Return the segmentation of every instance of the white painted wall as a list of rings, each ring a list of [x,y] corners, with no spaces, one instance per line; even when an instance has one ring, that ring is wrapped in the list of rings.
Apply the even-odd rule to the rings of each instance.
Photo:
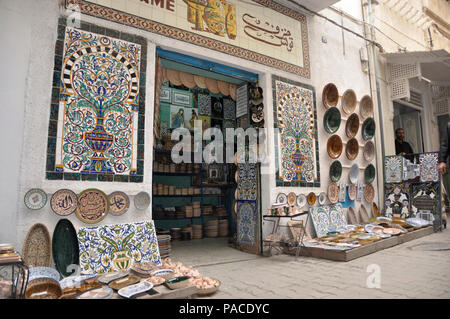
[[[45,181],[45,166],[52,79],[53,73],[53,54],[56,40],[57,20],[61,12],[55,0],[42,0],[24,5],[12,0],[3,1],[0,8],[8,6],[18,12],[26,11],[31,16],[26,20],[29,30],[27,45],[23,44],[29,50],[29,56],[24,56],[20,62],[23,67],[21,79],[23,86],[17,89],[17,96],[22,97],[22,102],[15,101],[25,112],[15,113],[18,122],[23,123],[24,130],[23,137],[23,150],[13,147],[16,154],[15,166],[18,189],[9,193],[8,200],[11,204],[8,223],[1,223],[2,234],[7,231],[6,239],[11,238],[15,228],[17,235],[17,247],[21,248],[27,232],[33,224],[39,222],[45,224],[51,233],[60,217],[53,213],[48,204],[40,211],[30,211],[23,205],[23,197],[30,188],[41,187],[50,195],[60,188],[68,188],[78,192],[90,187],[99,188],[108,194],[116,190],[121,190],[130,195],[131,202],[138,192],[144,190],[151,193],[152,137],[153,108],[154,50],[156,46],[178,52],[226,64],[260,74],[260,84],[264,89],[264,97],[266,125],[273,130],[273,103],[271,89],[272,74],[314,86],[316,91],[321,185],[321,188],[275,188],[275,165],[272,159],[269,172],[262,175],[262,211],[264,215],[280,191],[309,194],[313,190],[317,195],[321,192],[326,192],[330,181],[328,171],[332,161],[327,154],[326,145],[329,134],[324,131],[322,122],[325,111],[321,101],[322,89],[329,82],[335,83],[341,93],[350,88],[356,92],[358,99],[370,92],[368,77],[362,70],[358,51],[364,44],[363,40],[347,33],[345,35],[345,55],[344,55],[341,29],[318,17],[308,17],[308,21],[311,65],[311,79],[307,79],[282,71],[215,51],[97,18],[82,15],[83,21],[142,36],[148,39],[146,122],[144,183],[119,183],[64,181]],[[150,209],[144,212],[137,211],[131,203],[130,211],[120,217],[108,216],[101,224],[119,223],[149,219],[151,215]],[[11,31],[10,25],[16,25],[13,21],[1,19],[2,35],[11,32],[10,38],[17,38],[16,30]],[[272,132],[268,138],[268,154],[274,159],[274,142]],[[8,185],[2,184],[1,193],[10,188],[13,170],[8,170]],[[367,164],[363,158],[361,149],[356,161],[363,169]],[[84,225],[72,214],[69,218],[76,228]],[[338,131],[345,143],[348,139],[344,136],[345,120]],[[339,157],[345,167],[351,165],[344,153]],[[13,72],[13,64],[2,65],[6,74]],[[340,22],[340,16],[330,12],[326,12],[332,18]],[[344,167],[342,179],[348,181],[348,169]],[[11,56],[15,55],[15,46],[5,51]],[[356,30],[360,28],[347,21],[345,25]],[[361,145],[365,145],[359,131],[357,137]],[[15,127],[15,131],[20,133],[23,129]],[[369,212],[371,206],[363,201]],[[327,38],[327,44],[321,41],[322,37]],[[356,202],[356,212],[361,204]],[[11,216],[17,216],[17,221],[12,220]],[[19,170],[19,158],[22,164]],[[363,178],[361,169],[360,180]],[[25,89],[25,82],[29,84]]]

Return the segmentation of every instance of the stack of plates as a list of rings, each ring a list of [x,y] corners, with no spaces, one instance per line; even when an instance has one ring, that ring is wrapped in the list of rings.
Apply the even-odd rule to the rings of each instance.
[[[170,230],[170,234],[172,241],[180,240],[181,238],[181,228],[171,228]]]
[[[202,225],[192,225],[193,234],[192,235],[192,239],[202,239]]]
[[[211,238],[217,237],[218,235],[218,230],[219,222],[217,219],[215,220],[208,221],[204,223],[205,236]]]
[[[218,236],[221,237],[227,237],[228,235],[228,220],[226,219],[222,220],[219,220],[218,229]]]
[[[211,205],[206,205],[202,207],[202,212],[203,216],[212,216],[213,214],[213,206]]]
[[[180,211],[176,211],[176,214],[175,215],[177,219],[181,219],[186,217],[186,212]]]
[[[158,244],[161,258],[169,257],[171,252],[171,236],[169,235],[157,235]]]
[[[216,206],[216,216],[220,217],[224,217],[227,216],[227,211],[225,207],[225,206],[221,205],[223,206]]]
[[[0,244],[0,263],[16,262],[21,261],[21,258],[19,254],[15,252],[14,248],[12,244]]]

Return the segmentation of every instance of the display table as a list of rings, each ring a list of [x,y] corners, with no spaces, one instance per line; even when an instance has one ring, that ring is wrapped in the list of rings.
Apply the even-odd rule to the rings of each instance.
[[[348,261],[391,247],[416,239],[432,234],[434,232],[432,226],[428,226],[417,230],[411,231],[407,233],[380,240],[360,247],[346,250],[341,250],[327,249],[316,247],[302,247],[300,254],[302,256],[311,257],[339,261]],[[293,248],[285,247],[284,253],[291,255],[295,255],[297,248]]]

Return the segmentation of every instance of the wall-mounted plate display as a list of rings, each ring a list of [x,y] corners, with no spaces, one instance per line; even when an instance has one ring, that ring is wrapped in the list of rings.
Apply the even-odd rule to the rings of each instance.
[[[352,184],[356,184],[358,180],[359,174],[359,167],[356,163],[352,165],[349,172],[349,179]]]
[[[22,255],[24,263],[28,266],[35,266],[33,267],[42,266],[49,267],[51,264],[51,238],[47,228],[45,225],[38,223],[32,226],[29,231],[26,237],[22,251]]]
[[[359,126],[360,124],[358,115],[356,113],[352,113],[347,120],[346,123],[345,131],[348,138],[352,138],[355,137],[359,129]]]
[[[373,102],[370,96],[366,95],[361,99],[360,104],[360,114],[363,119],[374,116],[373,115]]]
[[[337,87],[332,83],[328,83],[324,88],[322,92],[322,101],[325,108],[327,109],[330,107],[336,107],[338,103],[339,99],[339,93]]]
[[[299,194],[297,197],[297,206],[301,208],[305,206],[307,204],[307,200],[305,195],[303,194]]]
[[[352,138],[347,142],[346,147],[345,153],[347,158],[351,161],[355,160],[359,152],[359,145],[357,140],[355,139],[357,138]]]
[[[310,192],[307,196],[307,201],[310,206],[313,206],[315,204],[316,200],[316,194],[314,192]]]
[[[339,162],[341,161],[336,160],[331,164],[329,172],[330,178],[332,182],[337,182],[340,180],[342,173],[342,164]]]
[[[56,226],[53,233],[52,242],[52,253],[55,264],[55,268],[65,277],[70,276],[73,272],[68,270],[70,265],[79,265],[79,247],[77,235],[76,231],[74,227],[71,222],[67,219],[60,219]]]
[[[286,204],[288,203],[288,199],[286,194],[284,193],[280,193],[277,195],[276,202],[278,204]]]
[[[324,205],[326,201],[327,197],[326,193],[325,192],[321,192],[318,197],[319,206],[320,205]]]
[[[42,189],[36,188],[32,188],[34,189],[31,189],[25,194],[24,199],[25,206],[30,209],[34,210],[38,210],[44,207],[47,201],[47,194]]]
[[[115,216],[118,216],[123,214],[128,210],[130,203],[130,201],[128,195],[123,192],[119,191],[115,191],[109,195],[110,213]]]
[[[324,113],[323,124],[325,129],[327,133],[333,134],[337,132],[340,126],[341,122],[341,114],[338,108],[336,107],[331,107]]]
[[[135,196],[134,201],[135,207],[139,210],[144,210],[148,208],[150,204],[151,200],[150,195],[146,192],[140,192]]]
[[[373,182],[375,178],[375,168],[373,164],[369,164],[365,169],[364,174],[365,182],[369,184]]]
[[[295,193],[294,192],[290,192],[288,195],[288,197],[287,201],[290,206],[294,206],[296,202],[297,197]]]
[[[106,194],[100,190],[96,189],[88,189],[78,194],[78,206],[76,211],[76,215],[79,219],[85,223],[92,224],[97,223],[104,219],[107,215],[109,211],[109,200]]]
[[[348,196],[350,200],[355,200],[357,196],[357,188],[356,184],[350,184],[348,187]]]
[[[353,113],[355,109],[357,104],[357,100],[355,92],[351,89],[347,89],[343,94],[341,103],[343,112],[347,114],[351,114]]]
[[[369,162],[370,162],[374,159],[375,153],[375,147],[373,142],[371,141],[367,141],[364,147],[363,154],[365,160]]]
[[[333,182],[329,184],[328,189],[328,198],[332,204],[337,203],[339,199],[339,187],[337,183]]]
[[[375,134],[375,128],[376,128],[374,119],[371,117],[369,117],[364,120],[361,131],[362,132],[362,136],[365,141],[367,141],[373,138]]]
[[[375,193],[374,188],[372,184],[366,184],[364,190],[364,199],[368,202],[370,203],[373,202],[374,197]]]
[[[78,201],[76,193],[68,189],[61,189],[54,193],[51,198],[50,202],[50,206],[54,213],[61,216],[67,216],[71,214],[76,210],[78,205]]]
[[[328,140],[327,145],[327,151],[330,158],[335,159],[339,158],[342,152],[343,148],[343,144],[341,139],[338,134],[337,136],[336,134],[331,136]]]

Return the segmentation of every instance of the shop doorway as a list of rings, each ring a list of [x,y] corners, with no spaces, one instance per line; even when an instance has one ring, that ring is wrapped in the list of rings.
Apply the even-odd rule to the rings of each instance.
[[[231,148],[233,161],[229,161],[230,148],[225,144],[226,128],[248,128],[254,124],[247,115],[236,114],[237,99],[242,107],[242,97],[239,92],[251,90],[257,86],[258,75],[216,63],[164,50],[157,48],[155,88],[155,100],[153,154],[153,198],[152,212],[157,231],[161,257],[172,256],[171,246],[181,242],[186,247],[207,251],[207,245],[217,245],[217,242],[228,245],[243,251],[257,254],[261,252],[260,187],[260,169],[258,164],[238,164],[233,155],[237,149],[237,138]],[[204,158],[204,150],[218,137],[205,134],[209,128],[215,128],[222,132],[224,139],[222,157],[214,151],[214,162]],[[183,159],[174,159],[172,149],[180,147],[180,141],[186,142],[184,138],[188,138],[190,149],[175,152]],[[248,199],[240,197],[241,189],[245,189],[245,195],[252,194]],[[179,138],[180,132],[188,133],[190,137],[184,136]],[[248,97],[246,97],[246,108],[248,108]]]
[[[411,146],[415,154],[424,152],[423,132],[422,127],[422,123],[421,119],[422,113],[419,109],[396,102],[394,102],[394,131],[398,128],[403,128],[405,132],[405,139]]]

